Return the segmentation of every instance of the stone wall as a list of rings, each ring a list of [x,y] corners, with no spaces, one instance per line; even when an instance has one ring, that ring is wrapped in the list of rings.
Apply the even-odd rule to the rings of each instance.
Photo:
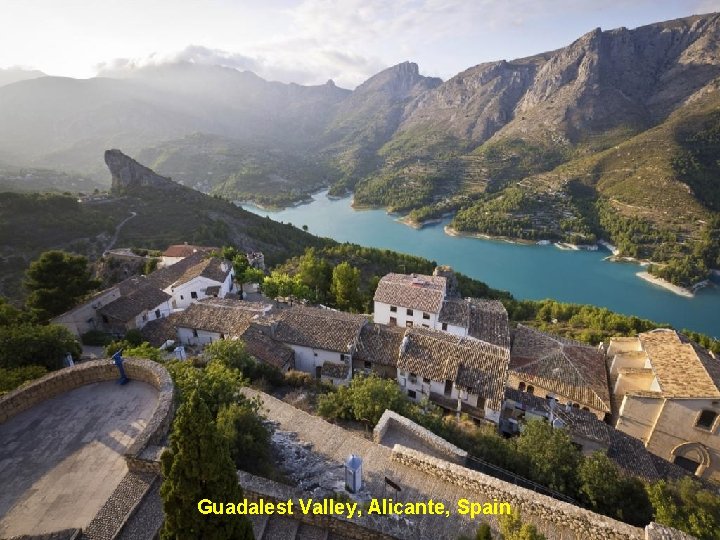
[[[388,431],[392,429],[401,433],[405,436],[417,439],[423,444],[431,448],[433,451],[449,461],[462,465],[466,463],[468,453],[412,421],[390,410],[385,410],[379,421],[373,431],[373,441],[379,444],[383,444],[383,440]]]
[[[481,495],[484,499],[510,503],[512,509],[520,512],[523,520],[535,524],[542,533],[549,528],[571,531],[575,538],[583,538],[589,540],[641,540],[646,537],[643,530],[575,506],[502,481],[490,476],[421,453],[396,444],[392,452],[392,460],[403,465],[413,468],[458,486],[467,491],[468,498],[472,500],[473,494]]]
[[[324,529],[340,537],[350,540],[390,540],[394,539],[411,540],[418,538],[417,531],[403,523],[383,516],[369,516],[365,515],[349,519],[343,516],[303,514],[299,509],[298,499],[312,497],[307,493],[303,493],[295,488],[238,470],[238,479],[243,491],[244,498],[251,502],[257,502],[262,499],[267,502],[282,502],[293,500],[294,513],[289,517],[298,521]]]
[[[41,402],[81,386],[93,383],[117,379],[118,375],[117,369],[112,361],[107,359],[81,363],[69,368],[58,370],[0,397],[0,424]],[[135,463],[143,470],[150,468],[155,469],[156,465],[144,463],[146,457],[143,451],[148,447],[160,445],[168,432],[173,417],[174,407],[174,387],[170,376],[163,366],[150,360],[134,358],[127,358],[124,365],[128,378],[149,383],[158,390],[158,404],[152,416],[143,430],[128,449],[125,456],[129,468],[133,469]]]

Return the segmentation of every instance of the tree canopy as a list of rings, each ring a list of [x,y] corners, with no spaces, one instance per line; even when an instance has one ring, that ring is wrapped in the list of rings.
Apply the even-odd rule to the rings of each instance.
[[[244,515],[203,515],[198,512],[198,500],[207,499],[212,501],[235,502],[242,500],[242,493],[226,439],[218,431],[210,411],[197,390],[193,390],[179,409],[175,420],[168,450],[161,457],[162,474],[164,479],[160,490],[164,508],[165,520],[161,535],[162,540],[213,538],[219,540],[250,540],[254,538],[251,524]]]
[[[39,258],[32,262],[26,272],[24,285],[30,293],[25,303],[38,320],[44,322],[72,308],[78,300],[99,286],[99,282],[92,278],[86,257],[57,250],[43,252]]]

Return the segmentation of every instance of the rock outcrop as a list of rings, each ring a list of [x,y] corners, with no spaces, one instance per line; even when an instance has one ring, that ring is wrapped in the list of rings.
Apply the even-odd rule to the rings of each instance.
[[[170,179],[159,175],[149,168],[144,166],[117,149],[106,150],[104,157],[107,166],[111,173],[112,181],[111,188],[112,192],[116,194],[126,192],[135,188],[144,187],[150,187],[164,189],[172,188],[177,185]]]

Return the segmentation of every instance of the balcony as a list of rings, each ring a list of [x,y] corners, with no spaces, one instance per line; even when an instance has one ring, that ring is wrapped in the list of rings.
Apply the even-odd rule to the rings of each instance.
[[[444,409],[453,412],[457,412],[457,408],[458,400],[445,395],[434,392],[430,392],[429,397],[430,401],[431,401]],[[484,409],[472,406],[465,402],[461,402],[461,412],[465,413],[474,418],[480,419],[484,419]]]

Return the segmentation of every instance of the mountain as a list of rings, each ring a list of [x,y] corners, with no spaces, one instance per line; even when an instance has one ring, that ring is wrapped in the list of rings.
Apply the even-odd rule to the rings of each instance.
[[[84,80],[48,76],[0,87],[0,154],[5,161],[26,166],[44,167],[92,175],[96,179],[104,177],[104,167],[99,157],[106,147],[122,147],[134,153],[161,143],[197,133],[229,137],[241,142],[256,145],[263,143],[285,148],[307,148],[308,138],[322,130],[332,114],[333,107],[349,93],[331,83],[309,87],[265,81],[254,74],[221,67],[190,64],[174,64],[137,70],[124,78],[95,78]]]
[[[469,192],[490,190],[509,181],[520,180],[529,174],[550,170],[561,163],[581,154],[605,149],[661,122],[676,109],[713,89],[720,72],[720,15],[712,14],[650,25],[631,30],[623,28],[609,31],[593,30],[565,48],[524,59],[481,64],[455,76],[436,88],[419,96],[405,109],[402,121],[392,139],[380,150],[385,165],[365,187],[359,186],[358,203],[407,206],[402,200],[393,200],[393,194],[404,192],[397,177],[408,177],[407,183],[418,189],[414,172],[420,160],[424,199],[409,206],[418,206],[464,189]],[[456,182],[448,182],[446,176],[455,176]]]
[[[380,72],[356,88],[336,109],[334,117],[322,139],[325,154],[337,165],[344,176],[334,189],[339,192],[341,184],[351,189],[356,182],[375,168],[379,163],[376,153],[395,133],[401,121],[404,109],[410,101],[437,87],[443,82],[439,78],[420,76],[418,64],[405,62]]]
[[[0,86],[0,162],[26,167],[53,169],[98,182],[107,182],[100,156],[106,147],[121,147],[166,176],[182,184],[229,199],[283,205],[306,199],[312,191],[329,186],[333,195],[354,191],[354,206],[384,206],[417,222],[453,214],[453,227],[461,231],[521,238],[589,242],[601,236],[620,245],[622,253],[666,263],[675,282],[695,283],[714,265],[715,221],[718,212],[715,116],[720,70],[720,15],[711,13],[629,29],[592,30],[565,47],[525,58],[482,63],[445,81],[421,75],[417,65],[406,61],[376,74],[351,92],[333,85],[304,86],[266,81],[251,72],[185,62],[134,69],[82,81],[48,76]],[[680,260],[689,273],[671,269]]]
[[[83,254],[95,262],[111,245],[157,249],[164,249],[167,245],[185,242],[203,245],[234,245],[247,251],[263,251],[269,265],[276,264],[302,252],[309,246],[321,247],[330,242],[311,235],[289,224],[281,224],[246,211],[225,200],[203,194],[159,175],[118,150],[105,152],[105,160],[112,177],[112,190],[110,194],[79,199],[61,194],[40,194],[0,193],[0,295],[18,299],[23,296],[21,284],[22,275],[28,264],[42,252],[51,249],[62,249]]]
[[[31,70],[20,68],[0,68],[0,86],[4,86],[10,84],[24,80],[32,79],[46,76],[45,73],[38,70]]]

